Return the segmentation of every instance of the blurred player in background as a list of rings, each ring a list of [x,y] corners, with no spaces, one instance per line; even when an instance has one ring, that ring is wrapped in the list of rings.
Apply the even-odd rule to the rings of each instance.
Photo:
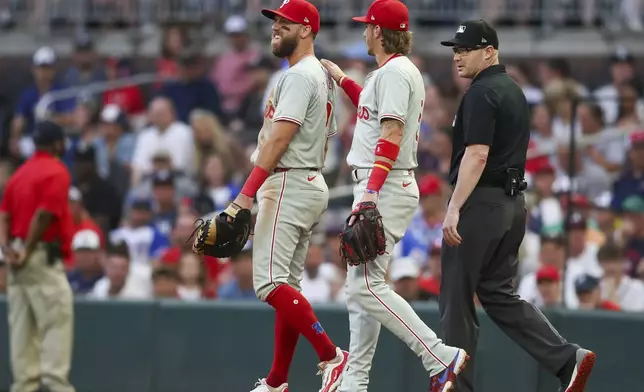
[[[406,57],[411,51],[411,34],[408,30],[409,14],[406,5],[396,0],[377,0],[369,8],[366,16],[353,19],[366,24],[364,36],[370,55],[375,56],[379,68],[368,75],[363,89],[351,80],[333,63],[322,60],[329,72],[358,108],[358,118],[347,162],[353,169],[354,191],[354,208],[359,209],[362,202],[376,202],[382,218],[387,240],[387,253],[370,262],[349,269],[347,279],[347,306],[349,311],[351,340],[350,348],[351,354],[340,390],[346,392],[367,392],[369,373],[382,324],[403,341],[422,359],[425,368],[431,377],[430,392],[445,392],[451,390],[456,376],[465,365],[468,354],[463,350],[443,344],[406,301],[386,284],[385,279],[393,247],[403,236],[419,204],[419,192],[413,169],[417,167],[418,136],[425,95],[423,78],[417,67]]]
[[[253,392],[284,392],[288,390],[288,372],[300,333],[312,344],[320,359],[319,372],[322,376],[322,392],[332,392],[338,387],[349,354],[333,344],[315,315],[309,302],[301,293],[300,282],[303,276],[304,264],[312,232],[328,205],[329,191],[321,172],[324,165],[328,138],[337,132],[333,111],[335,92],[334,82],[314,55],[313,43],[320,26],[320,16],[315,6],[303,0],[284,0],[278,10],[262,10],[263,15],[273,20],[271,48],[274,55],[288,60],[290,67],[282,76],[267,101],[263,125],[258,138],[258,146],[251,159],[255,167],[234,202],[238,207],[252,209],[253,197],[258,196],[258,209],[253,246],[253,272],[254,288],[259,299],[270,304],[276,311],[274,361],[268,377],[260,380]]]

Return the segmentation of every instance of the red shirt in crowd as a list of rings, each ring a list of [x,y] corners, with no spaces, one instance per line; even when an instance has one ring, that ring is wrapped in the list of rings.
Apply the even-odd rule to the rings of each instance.
[[[138,86],[129,86],[107,91],[103,94],[103,105],[112,104],[116,104],[126,113],[130,115],[140,114],[145,111],[146,107],[144,96]]]
[[[68,194],[71,183],[71,178],[67,169],[61,161],[49,153],[38,151],[11,176],[6,186],[1,205],[0,210],[8,214],[10,218],[10,237],[26,240],[32,219],[37,210],[42,209],[52,213],[54,219],[43,235],[42,242],[59,242],[64,259],[70,256],[71,241],[73,234],[73,223],[68,204]]]

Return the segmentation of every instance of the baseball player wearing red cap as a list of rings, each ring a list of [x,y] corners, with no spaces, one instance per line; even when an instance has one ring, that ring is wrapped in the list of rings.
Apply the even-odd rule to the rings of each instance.
[[[354,189],[354,210],[359,210],[362,202],[376,202],[386,233],[387,252],[375,260],[349,269],[347,280],[347,304],[350,320],[350,356],[340,389],[343,392],[366,392],[368,385],[368,375],[382,324],[402,340],[420,357],[430,377],[430,392],[445,392],[451,390],[457,375],[465,366],[468,356],[464,350],[445,345],[414,311],[410,305],[386,285],[385,276],[394,245],[401,239],[419,205],[419,192],[413,169],[417,167],[417,154],[419,131],[425,96],[423,79],[419,70],[406,56],[411,50],[411,34],[409,30],[409,13],[404,3],[396,0],[376,0],[369,8],[365,16],[352,19],[366,24],[364,35],[369,54],[374,56],[380,67],[367,76],[364,89],[352,81],[334,64],[326,60],[321,62],[358,108],[358,118],[347,162],[353,169]]]
[[[259,299],[268,303],[276,309],[274,358],[271,370],[265,379],[260,379],[253,392],[287,392],[288,372],[300,333],[312,344],[320,359],[319,372],[322,376],[321,392],[332,392],[339,386],[341,374],[347,362],[348,354],[333,344],[315,315],[308,301],[301,293],[300,283],[312,230],[328,206],[328,189],[321,172],[325,158],[328,138],[336,133],[336,124],[333,112],[336,85],[315,56],[313,43],[321,25],[318,10],[305,0],[284,0],[277,10],[262,10],[263,15],[273,20],[271,46],[273,55],[287,60],[290,67],[283,75],[270,95],[265,108],[264,123],[258,137],[258,146],[251,158],[254,168],[234,203],[241,207],[251,209],[255,195],[259,201],[253,243],[253,275],[255,291]]]

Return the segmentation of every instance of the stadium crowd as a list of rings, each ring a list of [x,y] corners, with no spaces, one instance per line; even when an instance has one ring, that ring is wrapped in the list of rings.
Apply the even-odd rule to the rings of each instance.
[[[128,299],[173,298],[184,300],[256,300],[252,284],[252,243],[230,260],[201,259],[191,252],[191,235],[197,218],[223,209],[236,196],[251,167],[249,159],[264,119],[264,101],[285,67],[263,52],[247,33],[249,25],[242,16],[232,16],[223,24],[231,47],[212,62],[195,51],[181,28],[169,27],[164,34],[162,53],[155,66],[160,81],[148,90],[136,85],[96,93],[90,89],[73,99],[56,100],[47,108],[49,115],[68,129],[68,150],[64,158],[75,183],[68,195],[76,226],[72,255],[65,262],[74,294],[98,300],[113,298]],[[533,111],[531,155],[527,166],[529,221],[520,257],[519,295],[538,306],[633,311],[644,311],[644,97],[633,56],[621,48],[610,59],[610,79],[605,86],[590,86],[575,78],[566,59],[545,59],[532,68],[522,63],[508,64],[508,71],[523,89]],[[435,82],[425,70],[423,58],[412,57],[426,77],[426,95],[419,147],[417,176],[421,198],[418,213],[396,250],[388,273],[391,284],[407,300],[435,301],[440,292],[441,226],[450,189],[445,181],[451,154],[450,130],[457,103],[470,82],[455,75],[447,86]],[[76,38],[72,66],[59,70],[55,50],[44,46],[32,55],[33,84],[23,88],[7,138],[9,155],[1,163],[0,190],[16,164],[32,155],[34,146],[30,138],[37,116],[36,106],[43,93],[128,77],[135,72],[127,58],[101,59],[87,35]],[[332,202],[310,243],[302,285],[303,293],[312,302],[343,302],[346,270],[339,257],[339,234],[350,206]],[[343,162],[351,142],[357,111],[342,92],[337,99],[338,136],[331,140],[324,174],[330,189],[350,184],[350,168]],[[363,56],[341,61],[348,75],[361,84],[376,64]],[[575,130],[575,148],[570,148],[571,130]],[[4,266],[0,285],[4,291]]]

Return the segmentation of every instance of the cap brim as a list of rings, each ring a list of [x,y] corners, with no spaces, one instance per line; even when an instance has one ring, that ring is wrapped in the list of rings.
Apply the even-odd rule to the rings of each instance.
[[[462,46],[466,47],[471,45],[465,43],[455,38],[450,40],[445,41],[441,41],[441,45],[447,47]]]
[[[353,17],[352,20],[357,22],[364,23],[369,23],[369,21],[366,16],[362,16],[358,17]]]
[[[268,18],[274,20],[276,16],[278,16],[288,20],[295,23],[299,23],[293,20],[282,13],[281,12],[269,9],[262,9],[261,11],[262,15],[263,15]]]

